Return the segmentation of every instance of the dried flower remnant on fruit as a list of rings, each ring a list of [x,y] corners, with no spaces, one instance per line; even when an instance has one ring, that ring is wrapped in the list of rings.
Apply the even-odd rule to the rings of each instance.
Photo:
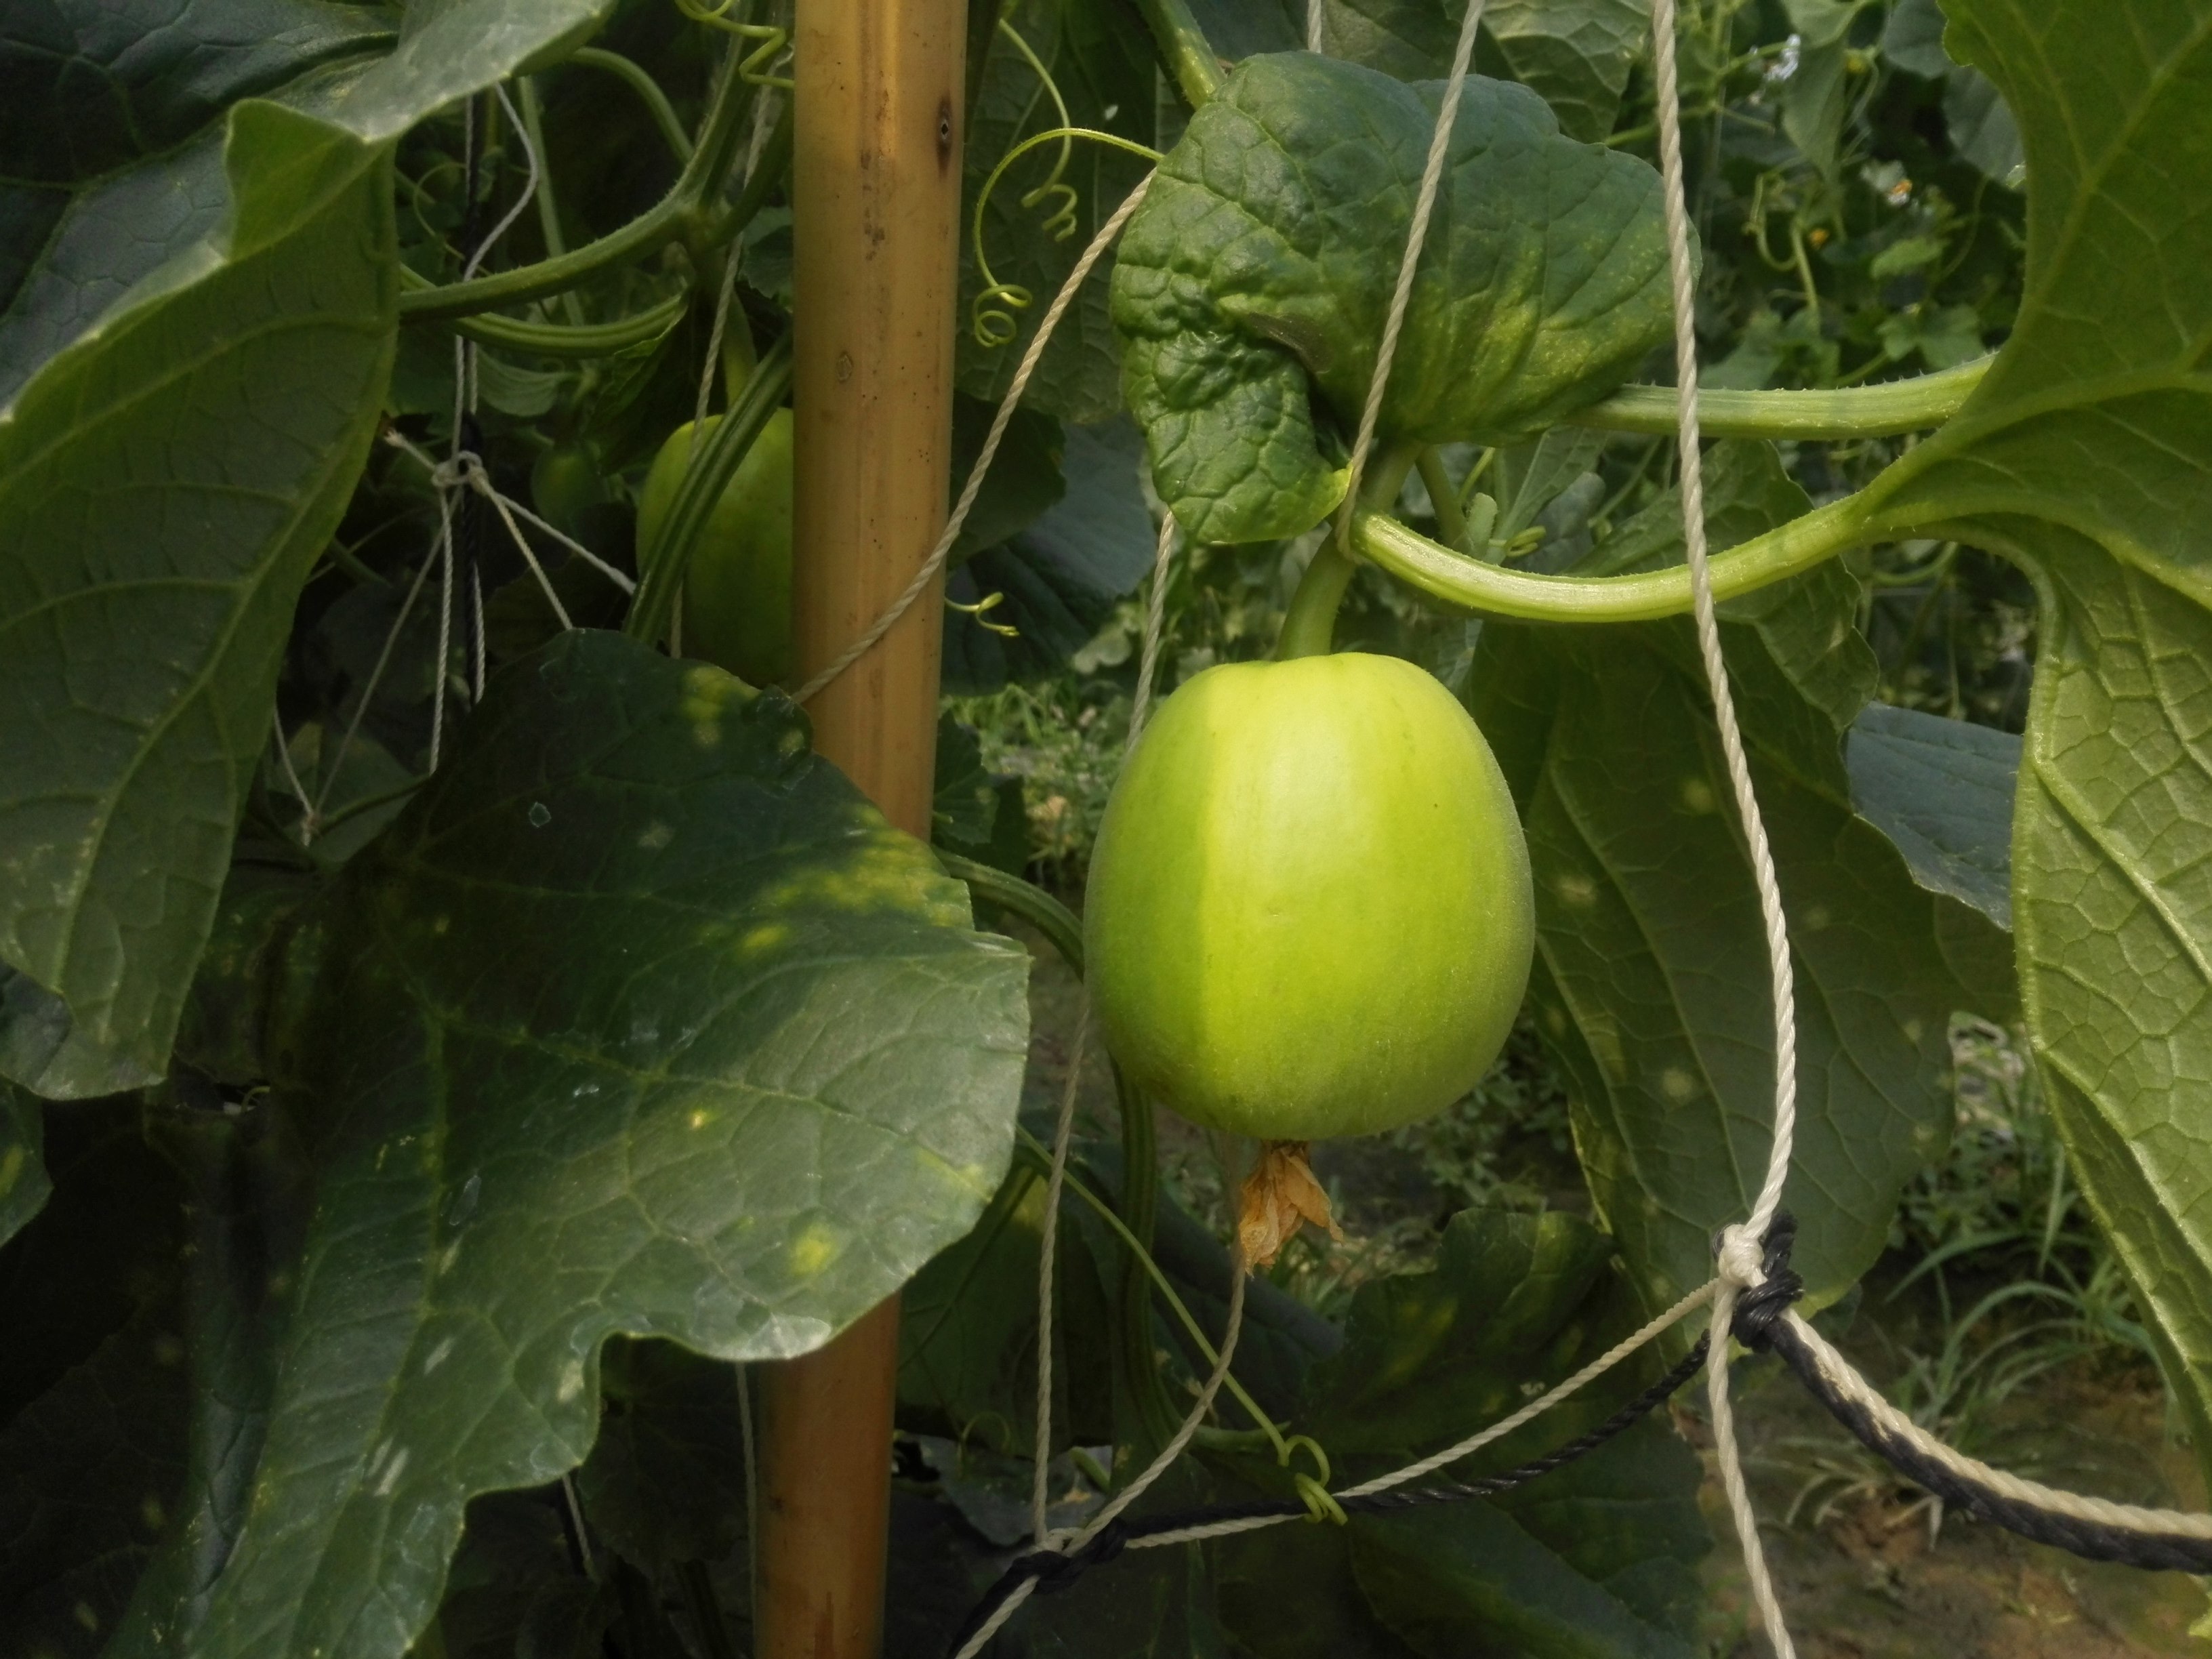
[[[1242,1187],[1237,1230],[1242,1259],[1252,1267],[1267,1267],[1304,1222],[1327,1230],[1334,1242],[1342,1243],[1344,1235],[1334,1218],[1328,1195],[1313,1174],[1308,1158],[1309,1141],[1278,1140],[1263,1142],[1259,1161]]]

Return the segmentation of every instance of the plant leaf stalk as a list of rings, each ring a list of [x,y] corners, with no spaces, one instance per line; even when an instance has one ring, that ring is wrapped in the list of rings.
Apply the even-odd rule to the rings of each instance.
[[[1201,107],[1218,92],[1224,78],[1220,61],[1188,6],[1187,0],[1138,0],[1139,7],[1153,35],[1162,59],[1193,111]]]
[[[650,644],[659,641],[666,633],[675,594],[680,590],[690,558],[714,508],[744,459],[790,390],[793,371],[793,337],[788,330],[761,357],[741,393],[698,451],[678,487],[659,538],[640,551],[640,582],[623,630],[631,637]]]
[[[1434,598],[1464,609],[1528,620],[1577,623],[1639,622],[1685,614],[1692,607],[1687,570],[1682,566],[1624,575],[1581,577],[1528,573],[1472,560],[1421,535],[1380,512],[1369,507],[1355,516],[1352,541],[1360,553],[1391,574]],[[1895,527],[1881,520],[1863,493],[1828,504],[1712,558],[1710,566],[1715,599],[1725,600],[1808,570],[1838,553],[1892,534]]]
[[[652,340],[676,324],[689,303],[688,295],[678,294],[631,316],[601,324],[553,324],[486,314],[441,319],[453,332],[477,343],[522,353],[564,359],[597,359]],[[430,285],[410,271],[411,291],[431,292]]]
[[[645,104],[658,130],[679,162],[690,162],[696,147],[665,93],[648,71],[629,58],[600,48],[587,46],[574,51],[565,63],[594,68],[616,76],[629,85]]]
[[[732,65],[717,90],[697,146],[676,183],[659,204],[626,225],[571,252],[489,276],[402,294],[398,306],[402,321],[446,320],[563,292],[607,270],[631,262],[679,239],[700,240],[740,143],[753,91]],[[727,240],[748,222],[779,177],[791,143],[791,107],[787,104],[768,151],[737,205],[712,226],[714,240]]]
[[[1895,435],[1940,426],[1955,414],[1985,374],[1994,357],[1984,356],[1948,370],[1873,386],[1825,390],[1768,391],[1701,390],[1698,395],[1699,427],[1705,436],[1819,441]],[[1672,436],[1676,418],[1675,392],[1672,386],[1630,386],[1565,419],[1566,425]]]

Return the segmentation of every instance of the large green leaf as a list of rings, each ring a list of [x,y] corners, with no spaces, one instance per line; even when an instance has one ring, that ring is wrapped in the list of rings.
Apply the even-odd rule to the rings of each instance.
[[[582,1459],[596,1430],[600,1344],[615,1334],[664,1336],[726,1358],[782,1357],[818,1346],[970,1226],[1005,1169],[1025,1050],[1025,958],[1007,943],[971,932],[965,891],[808,749],[805,725],[785,700],[606,634],[574,633],[501,673],[434,780],[303,920],[295,948],[320,965],[311,994],[277,1017],[279,1091],[314,1139],[319,1182],[251,1516],[191,1650],[204,1654],[398,1655],[429,1618],[471,1494],[546,1480]]]
[[[1599,141],[1610,133],[1632,65],[1644,52],[1650,27],[1650,0],[1489,0],[1482,23],[1516,78],[1546,97],[1568,135],[1586,141]]]
[[[276,92],[319,66],[391,43],[392,14],[308,0],[48,0],[0,15],[0,404],[4,404],[39,368],[159,265],[218,231],[226,209],[223,115],[234,100]]]
[[[1351,425],[1365,398],[1442,88],[1407,86],[1364,67],[1301,53],[1249,59],[1192,121],[1124,235],[1112,291],[1130,407],[1146,431],[1157,489],[1195,541],[1243,543],[1303,532],[1341,495],[1343,476],[1323,454],[1313,404]],[[1656,173],[1639,160],[1562,137],[1550,109],[1527,88],[1476,77],[1467,83],[1380,425],[1382,441],[1503,440],[1540,429],[1624,380],[1668,325]]]
[[[1486,627],[1472,696],[1524,807],[1537,895],[1540,960],[1531,986],[1540,1030],[1574,1076],[1576,1139],[1591,1188],[1649,1304],[1662,1305],[1710,1275],[1711,1237],[1746,1212],[1765,1175],[1772,1109],[1771,1005],[1758,902],[1687,623],[1601,630]],[[1853,810],[1842,741],[1875,683],[1873,656],[1853,627],[1858,585],[1838,564],[1724,607],[1723,634],[1791,925],[1797,980],[1801,1123],[1788,1203],[1801,1221],[1796,1263],[1816,1297],[1839,1294],[1881,1250],[1898,1191],[1948,1136],[1945,1032],[1955,1009],[2003,1012],[2001,936],[1962,904],[1919,885],[1899,850]],[[1715,540],[1734,543],[1804,510],[1804,497],[1764,445],[1716,451],[1709,507]],[[1679,505],[1670,492],[1601,547],[1597,558],[1680,562]]]
[[[1477,69],[1487,72],[1494,64],[1545,98],[1569,137],[1594,143],[1611,132],[1631,66],[1644,49],[1650,33],[1650,0],[1489,0],[1480,21],[1486,52],[1478,52]],[[1322,45],[1329,55],[1360,63],[1407,81],[1437,79],[1447,75],[1456,43],[1460,15],[1433,0],[1325,0]]]
[[[204,1108],[171,1100],[147,1111],[146,1134],[181,1176],[185,1230],[179,1299],[190,1388],[185,1467],[166,1528],[106,1653],[110,1659],[174,1652],[198,1624],[247,1516],[275,1382],[276,1338],[283,1325],[307,1189],[306,1166],[287,1122],[264,1102],[234,1110],[211,1098]]]
[[[2042,602],[2036,681],[2021,758],[2012,851],[2012,899],[2022,997],[2049,1097],[2080,1176],[2167,1350],[2172,1376],[2212,1446],[2212,1212],[2204,1202],[2212,1147],[2212,597],[2204,532],[2212,497],[2212,4],[2206,0],[2119,0],[2095,8],[2048,7],[2010,0],[1950,0],[1946,48],[1989,75],[2020,120],[2027,150],[2029,238],[2024,296],[2011,337],[1961,412],[1869,487],[1862,508],[1867,537],[1942,532],[2012,555],[2036,577]]]
[[[606,0],[473,0],[445,8],[391,54],[358,70],[309,67],[373,43],[383,15],[276,0],[227,0],[191,8],[146,0],[125,13],[72,3],[12,12],[0,47],[23,175],[0,186],[0,221],[46,236],[39,264],[12,275],[0,357],[0,1073],[51,1097],[81,1097],[144,1084],[163,1074],[181,1002],[212,918],[243,796],[270,726],[274,676],[300,585],[343,508],[371,438],[392,362],[398,279],[389,177],[391,145],[405,128],[605,9]],[[110,94],[80,124],[76,88],[97,74]]]
[[[298,586],[343,508],[367,447],[389,361],[395,298],[388,172],[380,151],[274,105],[249,101],[231,115],[227,155],[236,211],[226,232],[198,258],[167,267],[158,289],[56,358],[0,417],[0,957],[64,1008],[0,1029],[0,1054],[15,1079],[48,1095],[92,1095],[158,1079],[219,892],[236,814],[267,728],[275,673]]]
[[[0,1642],[9,1653],[88,1659],[101,1650],[167,1527],[185,1476],[184,1452],[190,1395],[183,1367],[181,1331],[173,1302],[152,1301],[0,1431]]]

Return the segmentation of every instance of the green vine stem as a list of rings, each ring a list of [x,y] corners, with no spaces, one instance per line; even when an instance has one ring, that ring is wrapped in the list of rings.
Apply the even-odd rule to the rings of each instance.
[[[1085,962],[1080,921],[1066,906],[1036,885],[994,866],[940,849],[933,849],[947,872],[969,885],[974,894],[1029,922],[1042,933],[1079,980],[1085,976]]]
[[[665,635],[676,592],[679,590],[694,550],[714,510],[744,458],[790,390],[793,369],[793,337],[788,330],[761,357],[742,392],[703,444],[679,483],[660,536],[653,545],[640,550],[640,581],[623,630],[633,639],[655,644]]]
[[[1291,599],[1273,654],[1280,661],[1331,651],[1335,618],[1355,571],[1355,563],[1338,547],[1332,517],[1331,532],[1309,562]],[[1363,500],[1371,510],[1395,502],[1419,453],[1419,446],[1401,443],[1382,451],[1372,462],[1362,489]]]
[[[1224,78],[1220,61],[1184,0],[1139,0],[1139,9],[1154,37],[1162,58],[1192,109],[1200,108],[1218,93]]]
[[[1448,544],[1470,552],[1466,536],[1467,520],[1460,505],[1457,489],[1451,483],[1441,452],[1432,445],[1421,449],[1416,463],[1440,531]]]
[[[1638,622],[1684,614],[1692,606],[1687,572],[1682,566],[1626,575],[1581,577],[1527,573],[1473,560],[1441,545],[1379,512],[1367,508],[1355,517],[1352,538],[1358,551],[1386,571],[1431,596],[1465,609],[1524,619],[1571,623]],[[1826,505],[1711,559],[1715,599],[1726,600],[1802,572],[1841,552],[1893,533],[1895,527],[1881,524],[1863,492]]]
[[[1152,1291],[1144,1269],[1155,1227],[1158,1189],[1156,1124],[1152,1103],[1109,1055],[1117,1101],[1123,1154],[1122,1217],[1115,1231],[1131,1243],[1132,1253],[1119,1290],[1123,1365],[1133,1389],[1135,1411],[1155,1445],[1164,1444],[1180,1422],[1180,1414],[1169,1400],[1153,1360]],[[1049,894],[1022,878],[941,849],[937,854],[949,873],[968,883],[973,893],[1027,921],[1042,933],[1079,980],[1085,970],[1081,926],[1074,914]]]
[[[1164,1299],[1209,1367],[1218,1362],[1218,1352],[1146,1246],[1141,1246],[1114,1208],[1070,1173],[1064,1177],[1066,1188],[1086,1203],[1113,1231]],[[1281,1457],[1286,1455],[1286,1443],[1279,1428],[1236,1379],[1233,1371],[1224,1378],[1224,1388],[1236,1399]],[[1018,1132],[1018,1147],[1041,1174],[1048,1174],[1051,1152],[1025,1130]]]
[[[606,356],[657,337],[677,322],[689,303],[689,293],[679,294],[632,316],[599,324],[556,324],[531,321],[489,314],[441,319],[454,333],[485,346],[562,359],[589,359]],[[404,268],[403,284],[418,292],[429,289],[426,280]]]
[[[1984,356],[1939,373],[1872,386],[1830,390],[1773,391],[1701,391],[1698,397],[1699,424],[1705,436],[1837,441],[1899,434],[1940,426],[1953,416],[1980,382],[1994,358]],[[1629,386],[1568,418],[1566,424],[1672,437],[1677,429],[1676,396],[1672,386]]]
[[[575,50],[565,62],[611,73],[628,83],[645,104],[655,125],[679,162],[690,162],[695,148],[673,106],[657,82],[642,66],[623,55],[600,48],[587,46]]]
[[[668,194],[653,208],[622,228],[565,254],[483,277],[402,293],[398,307],[403,321],[447,320],[565,291],[609,269],[632,262],[684,235],[708,214],[743,137],[744,118],[750,107],[751,88],[734,70],[721,79],[696,151]],[[757,210],[782,168],[773,156],[788,152],[792,110],[787,103],[771,147],[738,204],[717,229],[726,237],[736,234]]]

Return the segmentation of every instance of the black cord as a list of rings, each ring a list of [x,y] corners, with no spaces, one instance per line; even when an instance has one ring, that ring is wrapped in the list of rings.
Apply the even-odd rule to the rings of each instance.
[[[2212,1539],[2148,1532],[2062,1514],[1993,1491],[1883,1427],[1863,1403],[1840,1391],[1822,1370],[1815,1354],[1796,1325],[1782,1316],[1802,1292],[1802,1280],[1789,1265],[1795,1222],[1784,1214],[1778,1217],[1765,1243],[1765,1284],[1743,1294],[1731,1328],[1748,1348],[1777,1353],[1807,1389],[1863,1444],[1909,1480],[1959,1510],[2028,1539],[2088,1559],[2148,1569],[2212,1573]]]
[[[1088,1569],[1111,1562],[1135,1540],[1222,1522],[1308,1517],[1309,1507],[1298,1500],[1261,1500],[1151,1516],[1137,1522],[1116,1519],[1078,1551],[1036,1550],[1017,1558],[985,1593],[951,1639],[948,1652],[957,1654],[1024,1583],[1034,1580],[1041,1595],[1071,1587]],[[1625,1432],[1666,1401],[1703,1367],[1708,1340],[1702,1334],[1687,1356],[1597,1426],[1544,1455],[1494,1476],[1336,1498],[1346,1515],[1387,1512],[1493,1496],[1520,1486],[1583,1456]]]
[[[1792,1216],[1778,1214],[1765,1241],[1764,1283],[1741,1292],[1730,1322],[1733,1334],[1752,1350],[1777,1353],[1808,1389],[1864,1445],[1907,1479],[1954,1507],[2028,1539],[2089,1559],[2148,1569],[2212,1573],[2212,1539],[2148,1532],[2054,1512],[1991,1490],[1884,1429],[1863,1405],[1840,1392],[1820,1370],[1817,1358],[1786,1312],[1803,1293],[1802,1279],[1789,1263],[1796,1231]],[[1310,1511],[1301,1502],[1268,1500],[1179,1512],[1133,1522],[1116,1519],[1079,1551],[1036,1550],[1017,1558],[985,1593],[952,1639],[949,1652],[957,1654],[1022,1585],[1034,1580],[1040,1594],[1066,1589],[1091,1568],[1109,1563],[1137,1540],[1224,1522],[1304,1516]],[[1673,1395],[1705,1364],[1709,1339],[1702,1335],[1684,1359],[1598,1426],[1545,1455],[1495,1476],[1336,1498],[1346,1515],[1383,1512],[1494,1496],[1550,1473],[1618,1437]]]

